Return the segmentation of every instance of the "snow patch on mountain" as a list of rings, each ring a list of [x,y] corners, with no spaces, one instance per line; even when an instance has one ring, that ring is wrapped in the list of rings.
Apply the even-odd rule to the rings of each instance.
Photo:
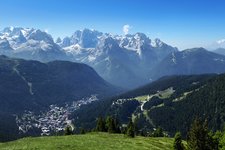
[[[177,64],[176,59],[176,57],[173,51],[172,55],[172,59],[171,59],[174,64]]]

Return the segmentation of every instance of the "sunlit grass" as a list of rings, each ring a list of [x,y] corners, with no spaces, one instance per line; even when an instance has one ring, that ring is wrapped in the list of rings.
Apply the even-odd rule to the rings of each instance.
[[[173,139],[171,138],[162,138],[142,137],[138,136],[134,138],[130,138],[125,136],[121,134],[96,133],[95,133],[91,133],[83,135],[62,136],[46,137],[30,138],[26,138],[11,142],[4,143],[0,144],[0,149],[3,150],[112,150],[114,149],[123,150],[168,150],[172,149]]]

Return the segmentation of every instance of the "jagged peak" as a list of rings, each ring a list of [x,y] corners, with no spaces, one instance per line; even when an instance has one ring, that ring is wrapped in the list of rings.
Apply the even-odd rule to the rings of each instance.
[[[57,43],[61,43],[62,41],[63,40],[59,37],[58,37],[55,42]]]
[[[149,39],[146,34],[139,32],[138,32],[134,34],[134,38],[139,39]]]
[[[45,32],[46,31],[42,31],[39,29],[35,29],[37,30],[33,30],[28,37],[28,39],[31,39],[39,41],[43,41],[53,43],[54,41],[51,35]]]
[[[22,34],[22,36],[23,34],[25,37],[27,32],[31,32],[36,29],[32,28],[28,28],[16,27],[10,26],[12,27],[7,27],[2,30],[1,32],[9,35],[18,35]]]

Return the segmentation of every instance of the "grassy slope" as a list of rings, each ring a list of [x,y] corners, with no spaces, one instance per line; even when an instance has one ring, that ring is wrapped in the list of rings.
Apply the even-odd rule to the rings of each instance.
[[[46,137],[30,138],[26,138],[11,142],[4,143],[0,143],[0,149],[3,150],[32,150],[63,150],[110,150],[114,149],[125,150],[163,150],[168,150],[172,149],[173,142],[173,138],[148,138],[142,137],[128,138],[121,134],[120,135],[116,134],[98,133],[88,133],[90,134],[80,135],[66,136]]]

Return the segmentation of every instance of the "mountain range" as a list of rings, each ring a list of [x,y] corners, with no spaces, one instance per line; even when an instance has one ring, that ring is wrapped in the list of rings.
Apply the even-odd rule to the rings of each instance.
[[[169,45],[163,42],[159,39],[152,40],[143,33],[130,34],[124,35],[115,35],[108,33],[103,33],[95,30],[85,29],[75,31],[72,35],[62,39],[58,37],[55,42],[51,35],[38,29],[13,27],[8,27],[0,32],[0,53],[8,56],[21,58],[31,60],[36,60],[44,62],[47,62],[55,60],[64,60],[87,64],[95,69],[97,73],[107,81],[113,84],[127,89],[131,89],[153,81],[165,75],[184,74],[220,73],[225,72],[224,56],[217,55],[202,48],[197,48],[180,51],[175,47]],[[215,65],[219,67],[212,67]]]
[[[1,41],[0,44],[2,54],[27,59],[32,59],[42,61],[44,62],[54,60],[68,60],[87,64],[91,66],[106,80],[116,85],[131,88],[145,83],[149,81],[147,75],[152,67],[165,57],[169,53],[178,50],[164,43],[158,39],[152,41],[144,33],[139,33],[132,35],[114,35],[87,29],[77,31],[70,37],[65,37],[62,41],[59,37],[54,43],[52,36],[43,31],[34,29],[7,27],[0,34]]]
[[[200,74],[215,73],[219,74],[224,72],[225,66],[225,59],[224,55],[220,55],[213,52],[207,51],[206,49],[202,48],[195,48],[191,49],[186,49],[188,50],[174,52],[170,54],[158,64],[157,64],[153,70],[153,78],[155,79],[159,77],[162,77],[166,75],[187,75]]]

